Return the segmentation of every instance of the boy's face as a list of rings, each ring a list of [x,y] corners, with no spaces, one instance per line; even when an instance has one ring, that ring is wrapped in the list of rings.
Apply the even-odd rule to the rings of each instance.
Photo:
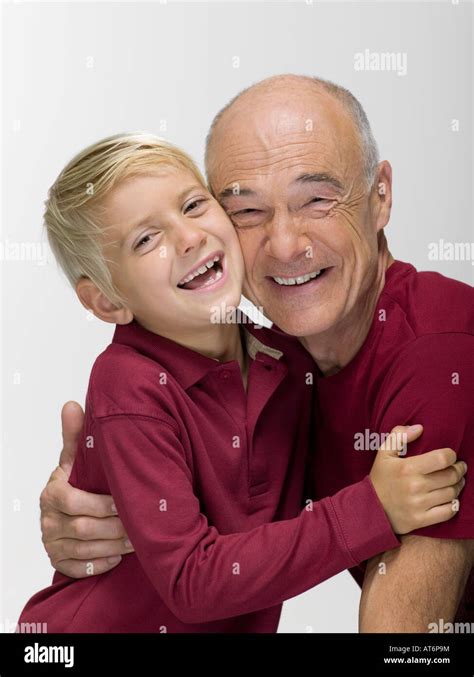
[[[171,338],[193,332],[198,326],[208,325],[214,308],[222,305],[236,307],[240,301],[243,276],[243,262],[240,247],[232,224],[218,203],[189,170],[169,166],[158,168],[149,173],[131,177],[120,183],[111,193],[105,204],[106,227],[104,238],[104,255],[108,259],[113,281],[121,294],[127,299],[127,306],[137,320],[147,329]]]

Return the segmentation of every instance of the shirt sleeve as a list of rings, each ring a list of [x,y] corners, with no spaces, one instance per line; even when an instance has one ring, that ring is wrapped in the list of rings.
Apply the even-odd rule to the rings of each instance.
[[[94,448],[98,453],[120,516],[142,567],[163,600],[174,614],[184,622],[203,622],[240,615],[273,606],[306,590],[341,571],[378,553],[400,545],[368,477],[333,496],[310,504],[293,519],[264,524],[243,533],[220,534],[203,513],[194,485],[194,480],[176,429],[168,422],[145,416],[112,415],[93,422]]]
[[[373,429],[381,433],[389,432],[396,425],[405,425],[420,423],[425,427],[420,438],[408,445],[407,456],[449,446],[456,451],[459,460],[464,460],[468,465],[466,484],[460,496],[460,508],[456,515],[447,522],[420,529],[411,533],[439,538],[464,539],[474,538],[474,337],[466,333],[444,333],[424,336],[416,339],[402,351],[385,378],[376,403]]]

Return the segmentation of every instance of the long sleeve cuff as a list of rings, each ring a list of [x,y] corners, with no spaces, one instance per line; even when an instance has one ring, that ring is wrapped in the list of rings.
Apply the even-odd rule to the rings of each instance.
[[[343,538],[349,551],[354,559],[354,565],[366,560],[380,553],[400,546],[402,544],[393,531],[390,522],[378,497],[368,474],[363,480],[347,487],[333,496],[330,500],[338,521]]]

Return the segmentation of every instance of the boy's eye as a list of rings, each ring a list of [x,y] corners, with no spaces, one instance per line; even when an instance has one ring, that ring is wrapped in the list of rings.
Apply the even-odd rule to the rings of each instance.
[[[134,248],[135,250],[146,244],[150,241],[154,234],[153,233],[149,233],[141,238],[137,243]]]
[[[193,200],[186,205],[184,209],[184,214],[188,213],[189,211],[193,211],[195,210],[207,200],[204,198],[198,198]]]

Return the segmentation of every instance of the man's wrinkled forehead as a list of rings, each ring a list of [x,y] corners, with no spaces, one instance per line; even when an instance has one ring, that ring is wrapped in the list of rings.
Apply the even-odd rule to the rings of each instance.
[[[269,175],[285,173],[291,175],[297,172],[317,172],[329,174],[343,183],[352,178],[361,159],[360,146],[353,121],[339,102],[326,95],[322,100],[315,99],[294,104],[277,101],[271,106],[267,100],[251,114],[248,106],[240,105],[228,112],[218,124],[209,151],[208,161],[209,179],[214,193],[217,197],[221,191],[233,183],[249,182]]]

